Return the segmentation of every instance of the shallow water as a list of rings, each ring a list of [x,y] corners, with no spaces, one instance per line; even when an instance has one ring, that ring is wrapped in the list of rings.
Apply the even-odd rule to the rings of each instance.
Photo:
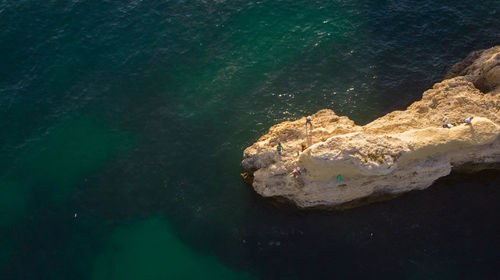
[[[419,99],[423,91],[441,78],[449,67],[472,51],[500,44],[500,1],[441,1],[254,1],[238,3],[222,1],[172,1],[151,3],[142,1],[68,2],[0,1],[0,197],[0,275],[2,279],[193,279],[203,278],[244,279],[342,279],[350,278],[439,279],[492,279],[499,278],[497,253],[500,248],[498,203],[500,175],[494,171],[443,178],[426,191],[409,194],[395,200],[341,212],[303,212],[273,205],[257,196],[239,177],[242,151],[273,124],[309,114],[327,107],[362,124]]]

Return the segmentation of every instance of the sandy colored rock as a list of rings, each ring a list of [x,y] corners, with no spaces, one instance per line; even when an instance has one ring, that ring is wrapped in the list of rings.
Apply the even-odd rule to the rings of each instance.
[[[330,109],[321,110],[311,116],[313,128],[306,126],[306,117],[294,121],[284,122],[271,127],[267,133],[244,151],[242,166],[254,176],[252,186],[261,196],[285,198],[301,207],[340,207],[359,200],[384,195],[392,196],[413,190],[427,188],[437,179],[450,173],[453,168],[471,164],[475,165],[500,162],[500,97],[499,92],[500,46],[480,52],[454,72],[462,74],[436,84],[430,89],[423,93],[422,99],[413,103],[404,111],[394,111],[364,126],[359,126],[345,116],[338,116]],[[482,80],[487,81],[488,93],[479,90],[475,84]],[[289,174],[297,166],[302,167],[302,174],[296,178]],[[468,117],[473,117],[471,125],[458,122]],[[275,150],[279,142],[284,147],[281,155]],[[444,123],[455,124],[450,128],[442,128]],[[336,180],[340,174],[341,181]]]
[[[468,57],[461,62],[455,64],[445,76],[445,79],[460,76],[465,76],[480,90],[485,93],[500,94],[500,45],[492,48],[484,50],[472,52]]]

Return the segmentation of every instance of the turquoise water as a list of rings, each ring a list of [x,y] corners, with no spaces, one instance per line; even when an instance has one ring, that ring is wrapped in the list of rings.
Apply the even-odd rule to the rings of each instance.
[[[500,44],[500,1],[491,1],[359,1],[157,1],[153,2],[133,1],[0,1],[0,278],[5,279],[336,279],[375,278],[414,279],[498,278],[498,204],[499,172],[487,171],[471,176],[455,175],[438,181],[432,189],[392,201],[343,212],[301,212],[264,201],[239,179],[241,153],[271,125],[329,108],[362,124],[419,99],[423,91],[439,81],[449,67],[472,51]]]

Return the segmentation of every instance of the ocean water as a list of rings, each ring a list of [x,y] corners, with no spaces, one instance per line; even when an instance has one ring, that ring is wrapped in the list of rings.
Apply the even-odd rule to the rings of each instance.
[[[262,199],[240,180],[242,151],[274,124],[307,115],[325,107],[363,124],[419,99],[423,91],[439,80],[451,66],[472,51],[500,44],[500,1],[209,1],[0,1],[0,279],[500,279],[498,253],[500,249],[500,175],[493,169],[469,175],[455,174],[439,180],[428,190],[408,194],[394,200],[340,212],[300,211]]]

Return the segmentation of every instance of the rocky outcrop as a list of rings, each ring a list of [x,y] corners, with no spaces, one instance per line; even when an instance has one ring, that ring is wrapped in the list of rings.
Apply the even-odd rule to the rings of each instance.
[[[467,56],[467,58],[462,61],[455,64],[448,72],[445,76],[445,79],[447,79],[459,76],[463,76],[467,77],[469,81],[473,82],[476,88],[485,93],[500,94],[500,45],[489,49],[473,52]]]
[[[437,179],[450,173],[453,168],[468,166],[478,167],[483,164],[494,164],[500,162],[500,56],[500,47],[495,47],[476,54],[447,74],[450,78],[438,83],[424,93],[421,100],[413,103],[405,111],[394,111],[364,126],[359,126],[345,116],[338,116],[330,109],[321,110],[312,115],[312,127],[306,125],[306,118],[275,125],[255,143],[244,151],[242,165],[253,177],[252,185],[256,192],[265,197],[284,198],[303,208],[316,207],[342,208],[369,201],[373,198],[393,196],[413,190],[427,188]],[[302,168],[301,174],[295,178],[289,173],[298,166]],[[473,117],[470,124],[458,122],[468,117]],[[284,147],[280,155],[276,149],[279,142]],[[443,128],[444,123],[454,124],[451,128]]]

